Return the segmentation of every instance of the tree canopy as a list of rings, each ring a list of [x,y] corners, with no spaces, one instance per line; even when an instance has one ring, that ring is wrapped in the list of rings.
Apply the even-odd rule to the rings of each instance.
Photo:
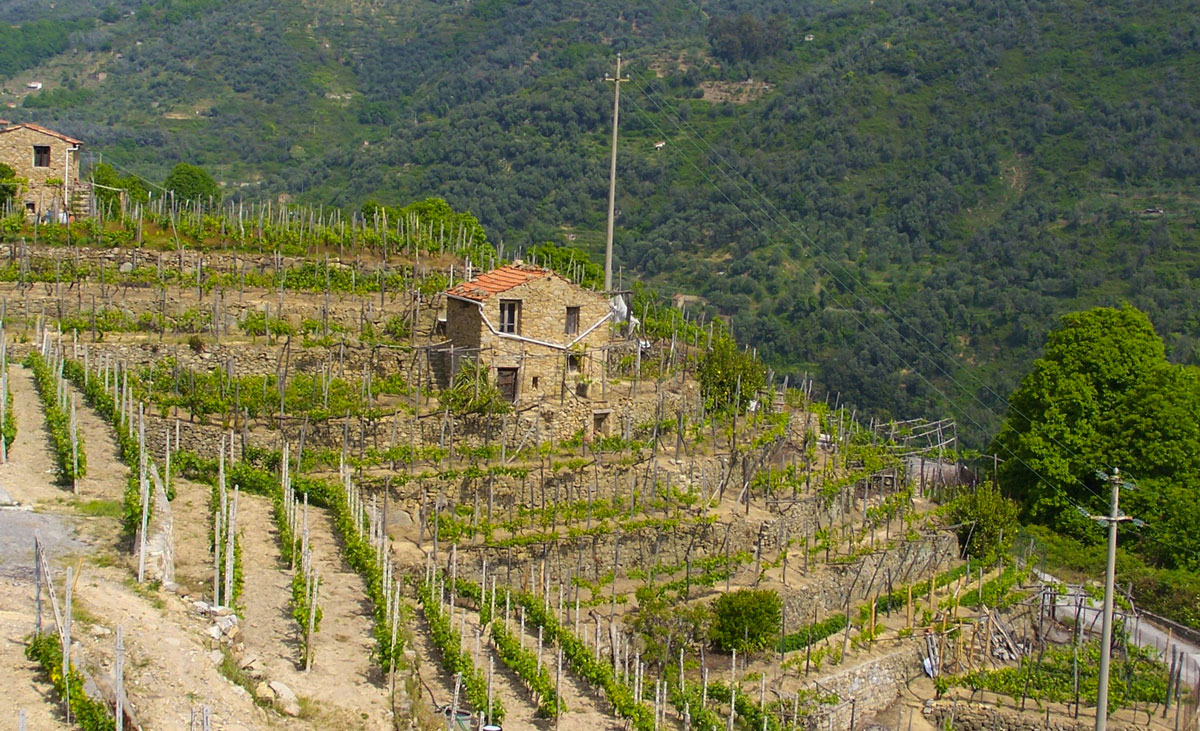
[[[1097,513],[1107,512],[1108,486],[1101,474],[1118,468],[1136,481],[1136,488],[1122,496],[1124,511],[1147,522],[1144,531],[1124,531],[1125,540],[1158,565],[1200,568],[1200,498],[1195,479],[1200,472],[1200,379],[1196,368],[1168,363],[1163,343],[1143,312],[1126,305],[1119,308],[1099,308],[1063,316],[1059,328],[1050,334],[1044,352],[1011,398],[1009,413],[991,448],[1004,460],[998,472],[1002,486],[1019,500],[1026,518],[1086,540],[1099,535],[1078,508]]]
[[[174,192],[177,198],[185,200],[201,200],[206,206],[210,198],[214,201],[219,201],[221,197],[220,190],[216,182],[209,173],[199,166],[186,163],[179,163],[172,170],[165,180],[163,185],[166,189]]]

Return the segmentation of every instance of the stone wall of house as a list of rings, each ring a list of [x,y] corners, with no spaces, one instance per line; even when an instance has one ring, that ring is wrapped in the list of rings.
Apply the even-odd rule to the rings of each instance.
[[[46,180],[53,179],[75,181],[78,177],[78,152],[67,154],[75,146],[59,138],[23,127],[19,127],[0,134],[0,161],[12,167],[18,177],[26,180],[27,184],[19,199],[23,202],[31,202],[40,207],[49,207],[57,195],[61,197],[61,187],[50,188],[46,186]],[[50,165],[46,167],[34,167],[34,145],[50,147]]]
[[[446,336],[453,344],[455,348],[479,349],[480,345],[481,330],[484,326],[481,320],[480,311],[477,305],[453,298],[447,297],[446,328]]]
[[[567,389],[572,390],[601,378],[601,355],[593,352],[611,340],[611,325],[605,320],[610,310],[603,295],[582,288],[553,273],[531,281],[485,300],[482,311],[485,321],[480,329],[478,344],[480,356],[492,368],[519,368],[518,400],[535,400],[546,394],[557,395],[565,383]],[[519,339],[499,335],[501,302],[520,300]],[[567,307],[580,307],[577,332],[566,334]],[[568,352],[576,357],[569,360]]]

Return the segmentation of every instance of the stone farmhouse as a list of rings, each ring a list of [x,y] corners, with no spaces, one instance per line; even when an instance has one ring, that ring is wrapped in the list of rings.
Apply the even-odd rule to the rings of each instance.
[[[63,134],[32,123],[11,123],[0,119],[0,162],[13,168],[16,177],[22,184],[16,199],[16,204],[23,207],[28,217],[51,215],[67,217],[73,200],[91,198],[89,185],[79,182],[79,160],[83,142]]]
[[[592,383],[602,377],[604,348],[611,342],[614,316],[606,296],[579,286],[550,270],[518,263],[491,270],[446,290],[447,306],[445,330],[453,349],[452,362],[468,356],[486,364],[505,398],[515,403],[528,403],[550,398],[560,401],[569,393],[573,400],[589,399]],[[603,413],[594,422],[605,432]]]

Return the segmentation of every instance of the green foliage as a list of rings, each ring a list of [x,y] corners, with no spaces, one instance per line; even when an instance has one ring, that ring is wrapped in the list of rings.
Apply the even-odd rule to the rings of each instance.
[[[106,704],[89,699],[84,690],[84,678],[71,663],[67,679],[63,678],[62,640],[57,636],[46,634],[30,639],[25,651],[26,658],[38,664],[51,682],[60,698],[66,693],[69,700],[72,720],[84,731],[112,731],[115,727],[115,721]]]
[[[604,270],[602,266],[593,262],[585,251],[576,247],[560,246],[551,241],[530,247],[527,253],[531,263],[551,269],[583,287],[599,291],[603,289],[604,279]]]
[[[1021,658],[1018,667],[975,671],[949,678],[949,684],[1004,694],[1014,698],[1022,697],[1028,687],[1028,696],[1038,701],[1061,703],[1074,703],[1075,671],[1077,666],[1081,701],[1096,706],[1100,649],[1098,642],[1094,641],[1080,647],[1077,664],[1071,647],[1052,647],[1037,657],[1031,655]],[[1111,676],[1128,682],[1114,682],[1109,685],[1108,713],[1135,704],[1160,703],[1166,694],[1166,669],[1157,658],[1154,649],[1128,645],[1128,657],[1115,656],[1112,661]]]
[[[0,163],[0,208],[13,199],[20,189],[20,184],[16,179],[16,174],[14,169],[6,163]]]
[[[731,408],[737,410],[745,408],[765,386],[765,368],[762,363],[743,350],[730,337],[715,338],[712,349],[701,358],[697,376],[708,409],[718,411]]]
[[[1127,306],[1117,309],[1100,308],[1063,317],[1060,327],[1049,336],[1044,353],[1011,398],[1011,411],[992,448],[1005,459],[999,471],[1000,483],[1020,499],[1025,514],[1032,520],[1084,540],[1099,538],[1090,521],[1076,512],[1076,504],[1098,513],[1107,512],[1109,485],[1097,472],[1119,468],[1138,483],[1121,503],[1126,512],[1148,522],[1145,531],[1122,531],[1122,539],[1153,562],[1200,572],[1200,500],[1192,477],[1200,470],[1200,425],[1193,416],[1200,411],[1200,373],[1195,368],[1167,363],[1163,344],[1144,313]]]
[[[539,660],[535,653],[522,647],[522,642],[501,618],[494,615],[491,608],[490,596],[485,596],[478,585],[459,578],[453,585],[458,594],[472,600],[479,609],[480,625],[491,628],[491,635],[497,654],[505,665],[512,670],[538,699],[538,716],[542,718],[553,718],[567,710],[555,690],[554,680],[549,670]],[[497,591],[496,600],[502,602],[506,597]]]
[[[778,19],[765,24],[747,13],[734,17],[712,17],[709,22],[707,32],[714,55],[728,62],[756,61],[765,56],[775,54],[786,41],[785,21]]]
[[[487,366],[472,359],[464,359],[459,362],[458,370],[450,387],[440,392],[438,397],[441,404],[456,415],[493,415],[507,413],[513,406],[505,400],[498,387],[491,383]]]
[[[64,21],[60,19],[41,19],[15,26],[0,22],[0,79],[7,79],[19,71],[35,66],[44,60],[64,51],[68,46],[68,40],[71,33],[81,28],[82,24],[76,21]]]
[[[951,522],[958,525],[956,529],[960,546],[964,553],[987,564],[994,563],[999,556],[1005,554],[1015,538],[1018,530],[1018,507],[1015,502],[1003,496],[997,486],[991,482],[986,482],[971,488],[964,489],[946,507],[947,515]]]
[[[2,435],[6,450],[11,448],[17,434],[17,425],[14,412],[14,402],[10,386],[6,395],[6,402],[4,414],[4,422]],[[3,364],[6,369],[8,364]]]
[[[797,632],[788,634],[783,640],[782,651],[787,652],[804,649],[845,629],[848,623],[846,614],[838,613],[827,618],[806,626]]]
[[[61,483],[69,485],[86,474],[86,451],[82,435],[75,434],[75,441],[73,446],[69,407],[58,402],[56,378],[40,353],[35,350],[29,353],[24,363],[32,372],[36,389],[42,402],[48,431],[55,451],[57,476]]]
[[[113,165],[106,163],[98,163],[91,171],[92,181],[102,187],[95,188],[95,196],[106,209],[118,210],[119,200],[119,191],[107,189],[114,188],[124,190],[132,203],[147,203],[149,198],[149,192],[141,179],[133,175],[121,176]]]
[[[560,623],[554,611],[547,611],[541,598],[527,592],[512,590],[510,594],[517,606],[525,607],[527,621],[534,628],[542,627],[545,641],[559,645],[563,653],[564,660],[578,676],[588,683],[599,687],[604,693],[617,716],[629,720],[634,731],[653,731],[655,726],[653,709],[635,697],[632,689],[617,677],[611,664],[595,658],[592,650],[568,628]]]
[[[490,709],[486,678],[482,670],[474,665],[469,652],[464,649],[461,635],[451,625],[449,616],[443,612],[436,598],[431,594],[431,585],[423,583],[417,586],[417,596],[430,629],[431,638],[437,648],[445,671],[453,676],[461,673],[466,700],[477,712],[483,712],[490,723],[501,723],[505,714],[503,705],[498,697],[492,696]],[[455,588],[449,587],[452,594]]]
[[[782,602],[777,592],[769,590],[739,589],[722,595],[712,604],[714,620],[711,635],[714,646],[722,652],[738,651],[744,653],[754,652],[768,647],[779,634],[782,612]]]
[[[63,376],[83,392],[86,403],[92,408],[111,426],[118,445],[118,457],[130,468],[122,498],[122,522],[123,534],[128,538],[132,538],[140,527],[141,515],[141,490],[137,472],[140,464],[141,455],[137,439],[132,435],[124,417],[111,394],[104,390],[102,381],[85,371],[81,363],[67,359],[63,364]],[[147,502],[147,520],[152,513],[154,500]],[[168,492],[168,499],[173,499],[173,489]]]
[[[177,199],[181,201],[200,201],[203,206],[207,206],[210,199],[219,203],[221,196],[219,186],[209,173],[199,166],[181,162],[176,165],[164,181],[163,187],[174,193]]]
[[[638,606],[629,621],[630,626],[641,635],[643,642],[642,656],[647,662],[661,666],[669,665],[678,655],[680,648],[692,653],[707,643],[712,630],[713,618],[712,610],[706,605],[680,602],[668,596],[667,587],[654,588],[647,586],[637,589]]]

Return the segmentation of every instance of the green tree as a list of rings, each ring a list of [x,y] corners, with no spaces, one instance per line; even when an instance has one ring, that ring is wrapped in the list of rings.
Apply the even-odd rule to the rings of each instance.
[[[1123,531],[1123,541],[1139,543],[1139,551],[1163,566],[1200,565],[1200,530],[1197,526],[1197,488],[1193,478],[1200,470],[1200,428],[1194,416],[1200,412],[1200,378],[1195,368],[1169,364],[1163,345],[1145,314],[1129,306],[1097,309],[1063,316],[1060,327],[1049,335],[1044,353],[1010,399],[1010,411],[991,448],[1003,459],[999,471],[1000,486],[1017,498],[1027,518],[1085,540],[1099,537],[1091,522],[1075,510],[1077,505],[1099,514],[1108,510],[1108,485],[1096,472],[1118,468],[1138,482],[1123,500],[1124,510],[1150,524],[1144,531]]]
[[[0,207],[4,206],[15,197],[19,189],[19,184],[16,180],[15,170],[10,166],[0,162]]]
[[[643,637],[643,660],[661,666],[677,660],[679,649],[683,648],[691,654],[707,642],[712,628],[712,612],[707,604],[689,604],[677,601],[675,596],[654,587],[644,586],[636,590],[638,602],[636,611],[630,617],[630,626]]]
[[[1014,501],[1005,497],[994,483],[987,482],[961,493],[947,505],[946,514],[957,525],[956,532],[961,546],[967,555],[985,562],[992,562],[1011,545],[1018,529],[1018,506]]]
[[[215,203],[219,201],[221,197],[218,185],[209,173],[199,166],[186,163],[180,163],[175,166],[167,177],[163,184],[166,189],[174,192],[177,198],[183,200],[200,200],[205,206],[211,198]]]
[[[768,646],[776,637],[780,630],[782,614],[782,602],[777,592],[773,590],[741,589],[721,595],[713,604],[714,619],[711,636],[714,646],[721,651],[755,652]]]
[[[96,187],[96,198],[107,208],[115,207],[119,205],[120,190],[124,190],[131,201],[143,203],[148,201],[148,191],[143,182],[133,175],[122,177],[113,166],[107,163],[100,163],[92,170],[92,181],[102,187]]]
[[[711,350],[702,358],[698,371],[701,390],[709,410],[722,410],[728,408],[743,409],[765,385],[765,368],[762,363],[748,353],[739,349],[731,337],[716,337]]]

